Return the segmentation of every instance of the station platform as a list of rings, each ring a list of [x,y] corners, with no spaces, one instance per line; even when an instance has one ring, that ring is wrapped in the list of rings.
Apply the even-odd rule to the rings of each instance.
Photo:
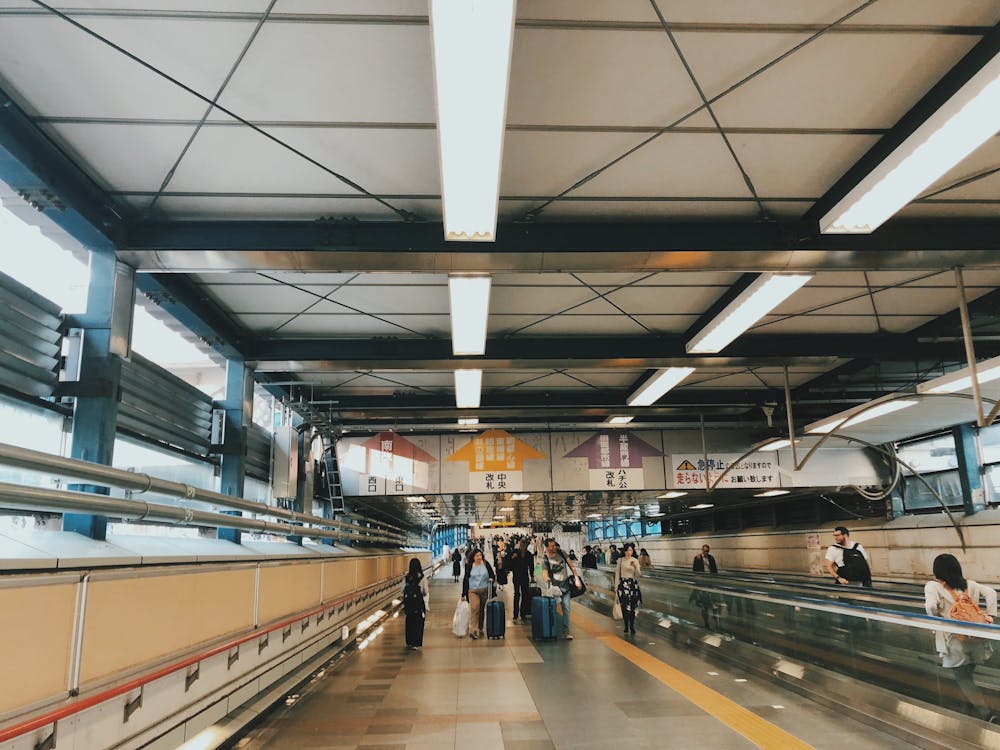
[[[382,634],[358,651],[329,666],[272,712],[235,746],[245,750],[310,750],[322,748],[523,750],[609,748],[818,748],[864,750],[905,746],[905,742],[752,675],[711,662],[673,646],[649,623],[639,623],[639,635],[623,637],[618,623],[580,604],[571,607],[573,641],[532,642],[529,624],[511,624],[511,585],[504,588],[508,621],[504,640],[473,640],[452,635],[451,619],[462,588],[447,577],[430,581],[430,606],[423,648],[412,652],[404,646],[403,616],[387,620]]]

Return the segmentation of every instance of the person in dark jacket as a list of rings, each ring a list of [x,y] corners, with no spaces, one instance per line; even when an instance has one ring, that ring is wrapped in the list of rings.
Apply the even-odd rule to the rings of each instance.
[[[462,598],[469,602],[471,611],[470,626],[470,635],[471,639],[481,638],[483,634],[485,607],[491,587],[496,581],[496,575],[491,565],[484,559],[483,552],[477,549],[473,553],[471,564],[467,565],[463,581]]]
[[[453,576],[455,582],[458,582],[461,572],[462,556],[460,550],[456,548],[451,556]]]
[[[597,569],[597,558],[593,551],[591,546],[587,545],[583,554],[581,564],[584,569]]]
[[[530,615],[530,599],[528,590],[533,582],[534,567],[533,559],[527,550],[528,543],[526,539],[522,539],[513,555],[509,560],[509,568],[511,572],[514,590],[513,621],[517,623],[519,616],[522,620]]]
[[[718,573],[718,570],[715,558],[710,553],[710,545],[704,544],[701,549],[701,551],[694,559],[692,569],[695,572],[705,573],[707,565],[707,572],[714,575]]]
[[[402,596],[404,604],[405,622],[405,638],[407,648],[413,650],[422,647],[425,621],[427,610],[428,589],[426,580],[423,573],[421,563],[418,558],[411,558],[409,565],[408,572],[404,578]],[[413,589],[415,596],[407,596],[408,587]]]

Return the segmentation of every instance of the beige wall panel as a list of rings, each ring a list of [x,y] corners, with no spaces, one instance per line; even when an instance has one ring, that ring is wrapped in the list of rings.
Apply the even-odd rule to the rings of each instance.
[[[92,580],[89,587],[84,632],[81,679],[84,683],[179,652],[208,641],[253,627],[254,568],[196,573],[165,573],[159,576],[144,576],[128,579]]]
[[[377,558],[377,576],[376,580],[383,580],[393,575],[393,559],[388,556],[381,556]]]
[[[353,590],[355,586],[356,570],[356,560],[343,560],[324,563],[323,601],[329,601],[337,598]]]
[[[0,588],[0,663],[4,677],[0,678],[0,714],[50,697],[65,696],[75,611],[76,584]]]
[[[302,564],[288,564],[262,565],[260,571],[260,585],[258,611],[258,621],[262,625],[272,621],[319,605],[321,592],[320,579],[323,562]]]
[[[357,561],[358,567],[358,588],[373,584],[377,579],[378,566],[376,558],[362,558]]]

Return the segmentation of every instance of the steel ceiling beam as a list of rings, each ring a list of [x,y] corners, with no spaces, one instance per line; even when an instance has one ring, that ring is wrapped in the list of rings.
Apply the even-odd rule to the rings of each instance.
[[[963,356],[962,341],[922,342],[910,334],[879,334],[871,335],[837,334],[797,335],[759,334],[741,337],[718,355],[687,355],[684,350],[685,336],[606,337],[518,337],[487,340],[486,356],[452,356],[450,339],[247,339],[243,352],[257,372],[323,372],[353,370],[447,370],[472,366],[484,369],[629,369],[677,366],[714,367],[774,367],[784,365],[831,365],[836,358],[877,358],[888,360]],[[1000,342],[984,342],[984,347],[1000,353]]]
[[[804,220],[817,224],[822,217],[911,135],[990,61],[1000,52],[1000,23],[998,23],[950,70],[863,156],[822,196],[806,214]],[[870,236],[876,237],[896,222],[889,222]]]
[[[5,207],[64,246],[80,246],[92,251],[114,252],[116,240],[123,232],[125,222],[123,209],[93,180],[80,169],[61,148],[37,127],[9,94],[0,88],[0,197]]]
[[[488,246],[445,242],[440,223],[329,221],[239,221],[146,222],[131,226],[119,249],[119,257],[141,271],[159,272],[312,271],[407,271],[426,273],[461,271],[524,272],[679,270],[771,271],[816,270],[937,270],[954,266],[987,267],[1000,265],[1000,220],[893,220],[872,235],[819,235],[815,222],[549,222],[500,224],[497,241]]]

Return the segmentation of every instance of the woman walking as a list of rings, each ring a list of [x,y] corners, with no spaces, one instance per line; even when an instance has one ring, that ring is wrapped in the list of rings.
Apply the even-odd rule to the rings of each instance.
[[[405,617],[405,635],[406,645],[408,649],[414,650],[422,646],[426,614],[428,610],[427,603],[429,594],[426,580],[423,574],[419,558],[411,558],[407,574],[404,576],[402,598]]]
[[[461,572],[462,555],[458,548],[456,548],[451,557],[453,578],[454,582],[458,582]]]
[[[496,580],[495,572],[489,563],[485,561],[482,551],[477,549],[473,554],[471,564],[467,565],[463,581],[462,598],[469,602],[471,613],[469,634],[472,639],[483,636],[485,605],[489,595],[490,587]]]
[[[991,588],[964,578],[961,565],[952,554],[941,554],[934,559],[932,567],[934,578],[925,585],[925,610],[931,616],[957,619],[951,609],[955,606],[979,608],[980,597],[986,602],[985,621],[992,622],[997,614],[997,592]],[[952,633],[937,631],[935,635],[936,649],[941,659],[941,666],[950,671],[968,702],[971,713],[986,721],[996,722],[996,718],[990,709],[981,688],[975,683],[974,672],[977,665],[987,660],[991,653],[990,641],[983,639],[967,639]]]
[[[635,555],[635,546],[631,543],[626,543],[616,564],[615,587],[622,613],[625,634],[635,634],[635,620],[638,604],[642,601],[640,588],[637,580],[640,576],[640,564]]]

